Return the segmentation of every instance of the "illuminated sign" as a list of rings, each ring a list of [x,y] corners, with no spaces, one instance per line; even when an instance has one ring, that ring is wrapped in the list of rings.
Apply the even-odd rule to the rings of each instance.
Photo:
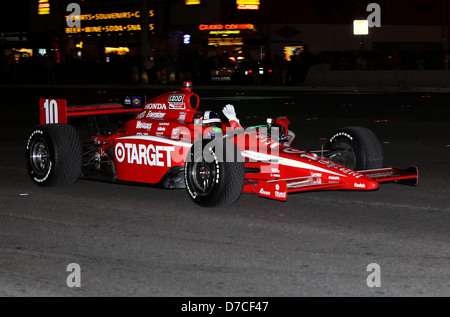
[[[66,28],[65,32],[68,34],[91,33],[101,33],[122,32],[126,32],[141,31],[141,25],[139,24],[132,24],[134,25],[128,24],[130,25],[114,25],[98,26],[90,27],[76,28],[78,27],[70,28]],[[154,24],[150,24],[149,26],[149,30],[154,30]]]
[[[241,38],[209,38],[208,41],[208,45],[211,46],[229,46],[240,45],[244,45],[243,39]]]
[[[141,12],[139,11],[130,12],[132,11],[126,11],[124,12],[103,13],[89,14],[82,14],[79,18],[83,21],[98,21],[107,20],[126,19],[141,18]],[[149,17],[155,17],[155,13],[154,10],[149,10]],[[66,18],[68,17],[67,15]]]
[[[201,0],[185,0],[185,4],[188,5],[199,5],[201,4]]]
[[[115,53],[116,54],[121,56],[124,55],[128,54],[130,51],[131,50],[127,47],[105,47],[105,54]]]
[[[259,10],[260,8],[260,0],[236,0],[237,8],[237,9],[242,10]]]
[[[199,30],[202,31],[221,30],[254,30],[255,28],[253,24],[225,24],[227,25],[220,24],[216,24],[208,25],[202,24],[200,25],[199,26]]]
[[[46,15],[50,14],[50,5],[49,0],[39,0],[38,5],[38,15]]]
[[[141,18],[140,11],[135,11],[137,12],[128,12],[108,13],[88,14],[81,15],[81,20],[84,21],[89,21],[96,20],[94,21],[103,20],[126,19],[137,18]]]
[[[213,30],[208,33],[211,35],[219,35],[223,36],[236,35],[240,34],[242,32],[239,30]]]
[[[121,12],[81,14],[80,19],[82,23],[82,27],[68,27],[64,30],[66,34],[75,34],[106,33],[133,32],[140,31],[144,28],[140,23],[141,15],[141,11],[125,11]],[[156,27],[154,23],[150,23],[147,28],[151,31],[155,31]],[[149,18],[155,18],[155,10],[149,10]],[[104,22],[104,24],[99,25],[97,24],[102,22]],[[92,25],[96,22],[97,25]]]
[[[368,20],[355,20],[354,23],[354,35],[368,35],[369,33],[369,25]]]

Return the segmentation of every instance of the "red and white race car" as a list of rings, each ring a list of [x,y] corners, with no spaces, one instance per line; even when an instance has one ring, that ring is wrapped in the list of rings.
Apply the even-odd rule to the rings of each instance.
[[[192,91],[192,83],[186,82],[180,91],[170,92],[147,101],[144,95],[127,95],[121,103],[80,106],[68,106],[66,100],[40,98],[40,125],[34,128],[27,142],[26,157],[28,173],[34,183],[41,186],[49,186],[73,184],[80,178],[103,178],[115,182],[149,184],[169,189],[184,188],[195,203],[205,207],[227,206],[236,202],[243,193],[255,193],[262,197],[283,201],[292,193],[325,190],[348,190],[369,191],[378,189],[380,183],[393,182],[416,186],[418,182],[418,170],[416,166],[403,169],[393,167],[383,168],[383,155],[380,143],[371,131],[362,127],[344,127],[330,137],[325,148],[318,151],[303,151],[294,147],[295,135],[289,128],[289,121],[287,117],[270,118],[262,126],[242,128],[232,106],[228,104],[223,111],[228,120],[224,123],[216,113],[209,111],[198,111],[200,97]],[[111,130],[107,117],[116,114],[130,114],[125,123]],[[86,119],[87,125],[81,130],[67,122],[82,118]]]

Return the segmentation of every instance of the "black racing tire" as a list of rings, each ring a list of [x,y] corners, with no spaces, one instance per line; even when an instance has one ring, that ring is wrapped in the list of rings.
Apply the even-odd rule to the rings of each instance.
[[[40,125],[35,128],[28,139],[26,150],[26,161],[28,174],[33,182],[40,186],[60,186],[71,185],[77,182],[81,175],[83,160],[83,155],[82,144],[78,134],[73,126],[65,124],[50,124],[48,125]]]
[[[344,127],[334,133],[328,140],[326,147],[327,150],[331,151],[328,159],[344,167],[357,171],[369,170],[382,168],[384,163],[383,151],[380,141],[372,131],[363,127]]]
[[[237,201],[242,193],[245,177],[244,161],[238,148],[235,144],[228,140],[216,139],[215,142],[208,143],[194,144],[188,154],[185,165],[185,180],[188,193],[191,199],[198,205],[204,207],[225,207],[231,205]]]

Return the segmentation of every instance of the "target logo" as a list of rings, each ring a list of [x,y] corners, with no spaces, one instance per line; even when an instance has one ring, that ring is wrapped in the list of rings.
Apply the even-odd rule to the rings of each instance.
[[[129,164],[133,164],[153,166],[163,166],[172,167],[172,157],[171,153],[175,151],[175,147],[159,146],[154,146],[153,144],[147,145],[143,144],[121,143],[117,143],[115,150],[115,157],[117,162],[121,163],[125,162]]]
[[[125,149],[122,143],[118,143],[116,146],[115,151],[115,157],[118,162],[123,162],[125,158]]]

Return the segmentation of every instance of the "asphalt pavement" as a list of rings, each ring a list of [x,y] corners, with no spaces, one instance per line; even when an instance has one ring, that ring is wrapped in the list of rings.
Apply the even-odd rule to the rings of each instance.
[[[27,175],[25,165],[25,147],[28,134],[38,122],[38,97],[67,98],[72,104],[95,103],[127,88],[153,96],[172,90],[176,87],[70,87],[24,86],[20,87],[1,87],[2,97],[0,108],[3,115],[0,144],[0,296],[17,297],[49,296],[78,297],[111,296],[180,297],[184,298],[205,297],[240,297],[281,298],[354,296],[361,297],[446,297],[450,296],[450,163],[450,95],[439,92],[310,91],[312,90],[201,87],[196,91],[201,97],[201,107],[219,111],[226,103],[234,103],[242,123],[249,125],[264,121],[266,116],[277,114],[288,116],[297,135],[297,147],[309,150],[320,149],[323,140],[339,127],[351,125],[367,126],[376,133],[383,145],[386,165],[405,167],[417,165],[421,174],[418,188],[386,183],[376,192],[314,192],[290,195],[286,203],[263,199],[246,193],[231,208],[203,209],[193,204],[184,190],[167,190],[136,186],[129,186],[82,180],[70,187],[44,188],[35,186]],[[68,266],[74,263],[80,268],[80,287],[69,285],[75,271]],[[172,309],[181,312],[181,305]]]

